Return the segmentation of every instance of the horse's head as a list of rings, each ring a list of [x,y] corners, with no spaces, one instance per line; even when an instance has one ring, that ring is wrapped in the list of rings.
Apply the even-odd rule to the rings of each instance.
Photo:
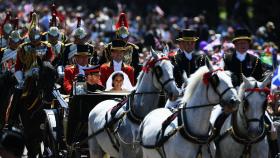
[[[240,101],[238,97],[236,89],[233,86],[232,81],[230,76],[230,72],[224,70],[220,68],[214,68],[211,63],[207,60],[206,59],[206,64],[209,70],[208,72],[204,74],[203,79],[204,84],[208,86],[210,94],[209,96],[209,100],[212,100],[215,104],[215,102],[219,102],[222,107],[223,107],[225,112],[232,112],[236,110],[237,110],[238,106],[240,103]],[[211,91],[213,92],[215,93],[211,93]]]
[[[254,138],[258,137],[264,130],[264,120],[265,112],[267,104],[267,95],[269,94],[270,90],[266,87],[268,83],[270,83],[271,79],[271,75],[269,75],[263,82],[259,82],[255,80],[255,79],[251,77],[247,78],[243,75],[243,81],[244,81],[241,85],[239,90],[239,94],[242,101],[239,108],[238,113],[243,119],[244,126],[245,126],[249,135],[249,137]]]
[[[143,72],[149,74],[152,80],[153,85],[155,89],[159,91],[163,90],[168,94],[169,98],[169,99],[173,100],[178,96],[180,95],[180,91],[177,87],[173,76],[173,66],[171,62],[167,56],[161,52],[156,52],[152,50],[150,54],[150,55],[145,63],[143,68]]]
[[[42,61],[44,62],[39,63],[39,68],[38,83],[38,87],[41,91],[42,92],[43,100],[48,102],[52,100],[52,91],[54,87],[54,85],[58,77],[58,75],[56,69],[52,66],[50,62],[46,61]]]

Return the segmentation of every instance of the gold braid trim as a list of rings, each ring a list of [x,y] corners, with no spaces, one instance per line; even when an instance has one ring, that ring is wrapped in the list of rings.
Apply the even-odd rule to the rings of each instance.
[[[35,106],[39,99],[39,97],[38,95],[30,107],[29,106],[27,110],[30,110]]]
[[[252,71],[250,76],[252,76],[254,72],[256,69],[257,65],[259,61],[259,59],[258,57],[255,63],[255,65]]]

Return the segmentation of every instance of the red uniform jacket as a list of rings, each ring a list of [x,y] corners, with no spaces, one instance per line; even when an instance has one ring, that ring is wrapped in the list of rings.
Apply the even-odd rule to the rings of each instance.
[[[105,85],[106,87],[106,82],[107,80],[114,71],[113,65],[112,62],[107,63],[103,64],[102,64],[100,68],[100,75],[101,73],[100,79],[104,87]],[[135,82],[134,84],[134,70],[131,66],[124,64],[123,63],[121,70],[127,74],[129,78],[132,85],[134,86]]]
[[[79,70],[77,66],[73,65],[70,65],[66,67],[64,71],[64,84],[63,82],[64,89],[67,94],[70,94],[71,90],[72,90],[73,82],[75,78],[75,77],[79,72]]]
[[[28,52],[32,49],[32,47],[31,43],[22,43],[24,44],[20,45],[17,53],[17,57],[15,67],[15,72],[20,70],[24,72],[28,71],[32,66],[33,62],[35,62],[37,54],[32,53]],[[35,47],[38,48],[43,48],[47,51],[46,52],[42,59],[44,61],[48,61],[52,62],[54,55],[53,51],[50,44],[46,42],[40,42],[42,43],[38,46]]]

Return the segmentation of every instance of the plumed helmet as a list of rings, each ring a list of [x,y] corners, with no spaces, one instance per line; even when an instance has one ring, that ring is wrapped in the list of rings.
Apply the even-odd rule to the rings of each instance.
[[[121,38],[122,39],[127,38],[129,34],[128,27],[128,23],[127,18],[125,13],[121,13],[119,17],[118,21],[115,26],[116,28],[116,34],[117,38]]]
[[[56,27],[50,27],[49,32],[48,30],[48,34],[54,37],[55,37],[59,36],[60,32],[58,28]]]
[[[2,32],[6,34],[10,34],[12,32],[13,28],[12,24],[11,23],[11,13],[9,12],[7,12],[6,17],[3,23],[2,24]]]
[[[21,41],[22,38],[19,31],[18,30],[18,25],[19,19],[17,18],[13,19],[12,21],[14,28],[14,30],[10,33],[9,38],[11,40],[16,43],[19,43],[17,42]]]
[[[36,12],[32,13],[32,16],[29,28],[29,37],[31,41],[34,40],[39,40],[41,37],[40,32],[40,28],[37,26],[38,22],[38,18],[36,13],[34,13]]]
[[[79,38],[80,39],[84,39],[82,38],[86,37],[87,33],[85,29],[82,27],[81,26],[81,17],[77,17],[77,28],[74,30],[73,35],[75,37]]]

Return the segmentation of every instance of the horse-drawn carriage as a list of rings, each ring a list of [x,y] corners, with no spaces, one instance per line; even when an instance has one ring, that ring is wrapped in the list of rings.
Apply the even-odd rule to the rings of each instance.
[[[111,99],[115,100],[120,101],[125,98],[131,93],[127,92],[120,93],[104,92],[94,92],[80,95],[80,94],[73,95],[69,99],[69,103],[65,102],[61,96],[58,91],[54,91],[54,96],[57,96],[56,105],[51,109],[45,109],[46,117],[44,140],[44,147],[46,152],[48,152],[44,154],[54,157],[81,157],[81,155],[88,155],[88,119],[89,113],[94,107],[94,106],[103,101]],[[163,105],[163,103],[166,100],[164,95],[161,95],[159,105]]]

